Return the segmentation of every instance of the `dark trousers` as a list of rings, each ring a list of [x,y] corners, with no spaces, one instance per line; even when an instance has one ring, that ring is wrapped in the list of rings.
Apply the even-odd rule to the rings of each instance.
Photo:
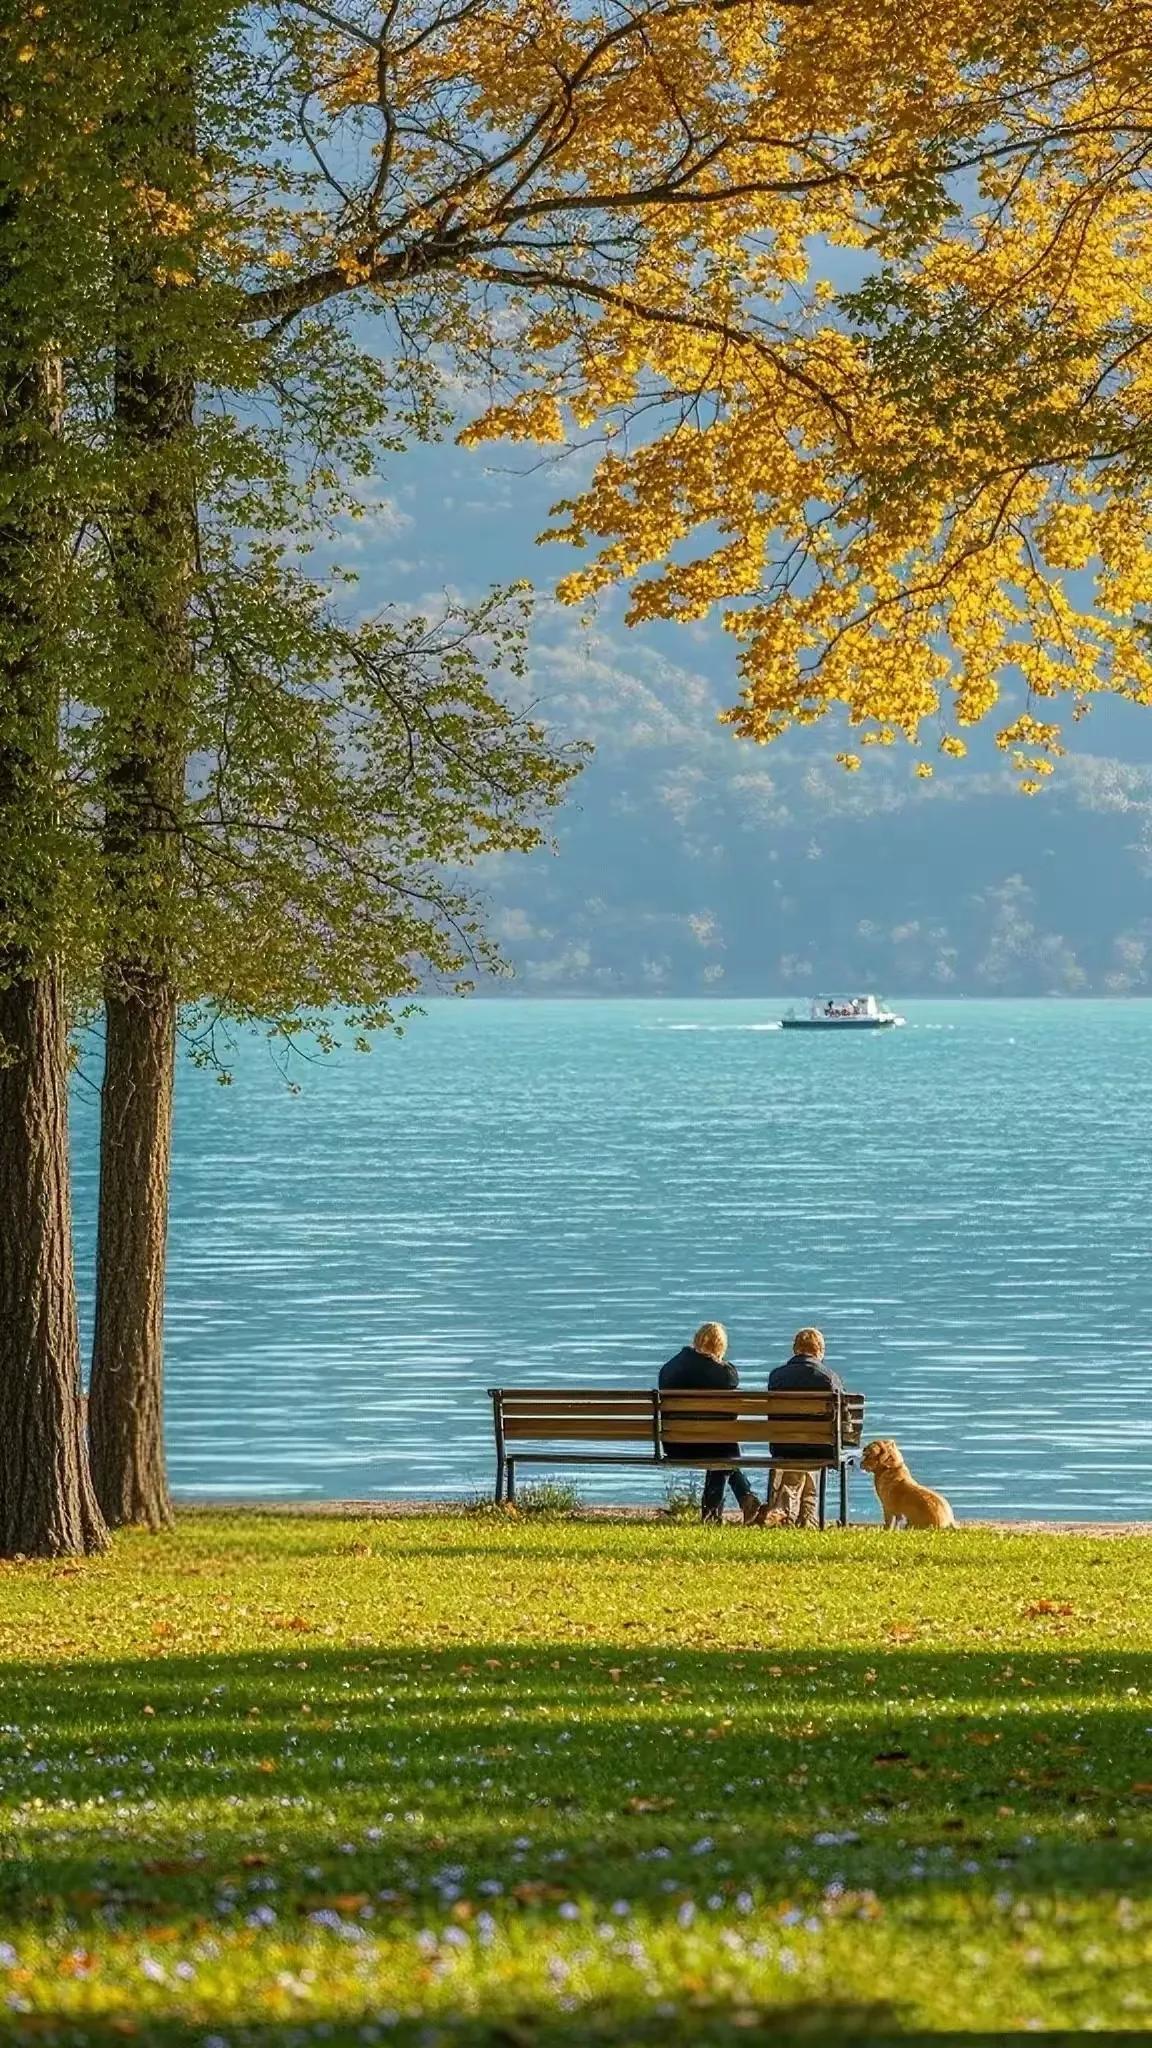
[[[729,1484],[737,1504],[741,1504],[751,1493],[752,1489],[743,1472],[737,1469],[727,1472],[720,1470],[708,1471],[705,1476],[701,1502],[701,1520],[707,1522],[720,1521],[722,1517],[725,1482]]]

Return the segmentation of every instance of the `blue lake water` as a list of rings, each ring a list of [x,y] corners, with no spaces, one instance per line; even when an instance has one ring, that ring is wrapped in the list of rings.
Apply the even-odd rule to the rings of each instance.
[[[960,1516],[1152,1516],[1152,1002],[907,1002],[908,1029],[836,1039],[767,1029],[778,1002],[435,1002],[402,1039],[296,1066],[294,1095],[259,1038],[238,1048],[231,1088],[186,1064],[179,1078],[168,1316],[168,1427],[173,1483],[182,1496],[356,1497],[457,1493],[491,1484],[491,1384],[650,1384],[659,1365],[705,1317],[725,1320],[743,1377],[758,1384],[803,1322],[825,1329],[831,1362],[868,1397],[868,1433],[896,1436],[918,1475],[948,1492]],[[82,1278],[90,1271],[96,1181],[94,1100],[79,1089],[74,1146]],[[580,1481],[589,1498],[659,1498],[658,1476],[625,1470]],[[870,1484],[856,1480],[855,1509],[874,1515]]]

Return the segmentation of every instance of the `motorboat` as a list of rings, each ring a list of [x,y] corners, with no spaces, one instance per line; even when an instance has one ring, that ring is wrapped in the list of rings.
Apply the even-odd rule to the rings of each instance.
[[[904,1025],[906,1020],[886,1007],[872,994],[849,996],[821,996],[812,999],[805,1014],[792,1009],[779,1020],[783,1029],[840,1031],[889,1029]]]

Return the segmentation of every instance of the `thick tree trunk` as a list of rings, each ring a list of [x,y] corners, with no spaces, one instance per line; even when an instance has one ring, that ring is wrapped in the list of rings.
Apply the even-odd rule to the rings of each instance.
[[[102,1155],[95,1334],[91,1378],[92,1449],[101,1504],[110,1523],[143,1522],[156,1529],[171,1521],[163,1437],[163,1321],[176,1011],[172,966],[181,881],[181,836],[193,664],[189,611],[198,555],[194,479],[194,355],[171,272],[184,267],[168,244],[117,251],[120,332],[116,353],[115,406],[119,451],[125,466],[125,496],[115,528],[114,559],[122,634],[119,710],[106,727],[104,859],[113,910],[111,943],[106,968],[106,1059],[102,1098]],[[167,192],[196,163],[193,82],[189,72],[157,94],[154,130],[130,174]]]
[[[105,1517],[112,1525],[141,1524],[158,1531],[172,1520],[163,1440],[163,1325],[176,1007],[170,988],[142,975],[134,987],[121,983],[109,989],[106,1000],[106,1049],[101,1111],[101,1155],[97,1306],[89,1421],[94,1482]]]
[[[61,427],[63,381],[47,323],[30,317],[32,293],[23,268],[29,249],[23,189],[0,189],[0,1099],[0,1555],[77,1556],[102,1549],[107,1536],[90,1481],[82,1403],[71,1228],[68,1138],[68,1030],[63,970],[59,962],[62,840],[60,818],[59,570],[65,554],[66,512],[55,496],[53,458]]]
[[[105,1530],[88,1472],[81,1391],[79,1347],[72,1258],[68,1141],[68,1049],[66,1005],[58,974],[44,972],[0,986],[0,1041],[5,1049],[0,1070],[0,1554],[53,1557],[91,1553],[104,1547]]]

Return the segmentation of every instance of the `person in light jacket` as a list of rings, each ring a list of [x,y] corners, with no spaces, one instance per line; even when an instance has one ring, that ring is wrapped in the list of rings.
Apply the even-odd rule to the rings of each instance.
[[[818,1527],[816,1473],[804,1463],[806,1456],[823,1461],[828,1453],[826,1447],[770,1445],[772,1456],[788,1457],[789,1465],[774,1469],[768,1503],[758,1518],[763,1526]],[[825,1363],[825,1340],[820,1330],[805,1327],[795,1334],[791,1359],[772,1371],[768,1379],[769,1392],[843,1392],[843,1383]]]

